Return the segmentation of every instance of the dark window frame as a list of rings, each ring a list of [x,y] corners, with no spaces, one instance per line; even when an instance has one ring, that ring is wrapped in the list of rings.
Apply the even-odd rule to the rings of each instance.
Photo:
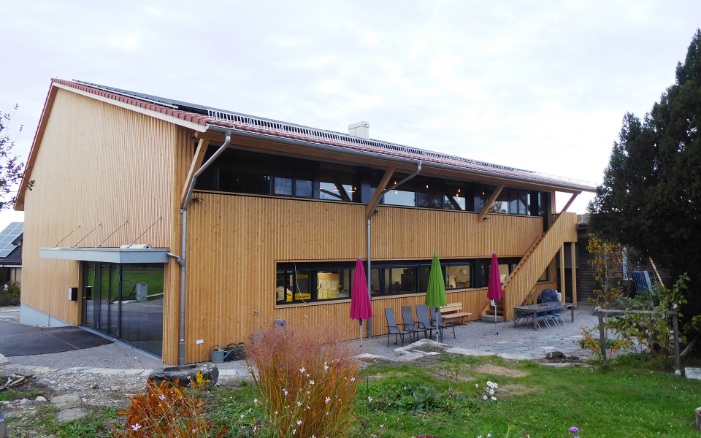
[[[196,189],[308,199],[316,199],[332,202],[368,203],[383,174],[382,170],[362,166],[344,165],[316,160],[251,151],[238,148],[229,148],[198,178]],[[392,185],[406,178],[407,174],[397,173],[392,178],[385,193],[379,201],[386,206],[411,207],[436,210],[479,212],[494,191],[496,186],[482,183],[418,175],[398,186]],[[502,205],[501,214],[539,216],[547,218],[550,193],[505,187],[497,202]],[[327,178],[329,170],[338,169],[339,174],[345,175],[342,185],[351,186],[350,190],[339,191],[338,200],[322,196],[322,173],[326,172]],[[392,202],[391,193],[395,189],[405,194]],[[219,145],[211,145],[205,157],[210,158]],[[276,182],[286,181],[287,190],[276,189]],[[250,187],[248,191],[232,191],[226,187]],[[238,181],[225,180],[225,173],[231,178],[241,174]],[[263,169],[260,176],[250,169]],[[459,202],[454,196],[461,194]],[[494,204],[490,211],[495,212]]]

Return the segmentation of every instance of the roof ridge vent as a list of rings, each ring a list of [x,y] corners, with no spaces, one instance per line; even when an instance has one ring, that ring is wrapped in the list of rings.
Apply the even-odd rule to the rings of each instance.
[[[349,134],[353,136],[369,139],[369,130],[370,124],[366,121],[359,121],[348,125]]]

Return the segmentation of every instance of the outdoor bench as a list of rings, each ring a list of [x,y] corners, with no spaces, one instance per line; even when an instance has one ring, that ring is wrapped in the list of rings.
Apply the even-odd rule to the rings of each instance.
[[[440,308],[441,315],[443,320],[457,324],[463,323],[466,318],[472,315],[472,313],[463,311],[463,306],[461,302],[457,302],[455,303],[450,303]]]

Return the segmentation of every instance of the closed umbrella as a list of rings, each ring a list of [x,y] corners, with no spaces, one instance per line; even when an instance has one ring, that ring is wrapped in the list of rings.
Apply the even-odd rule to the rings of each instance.
[[[496,301],[502,300],[503,296],[500,275],[499,266],[496,253],[494,252],[491,259],[489,280],[487,298],[492,301],[492,305],[494,306],[495,326],[495,334],[499,334],[496,332],[497,312],[497,305]]]
[[[372,309],[367,284],[367,278],[365,274],[363,262],[360,257],[357,258],[355,271],[352,285],[350,314],[350,318],[354,320],[359,320],[360,334],[360,338],[362,342],[362,326],[363,320],[366,320],[372,317]]]
[[[425,304],[430,307],[435,307],[436,312],[440,311],[438,308],[447,304],[444,278],[437,253],[434,253],[430,270],[426,296],[425,300]],[[436,330],[437,335],[438,337],[438,330]]]

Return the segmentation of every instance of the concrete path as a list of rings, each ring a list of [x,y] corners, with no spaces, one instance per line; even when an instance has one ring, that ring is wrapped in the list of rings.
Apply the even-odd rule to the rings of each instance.
[[[583,360],[591,357],[589,352],[579,347],[582,326],[590,329],[596,325],[597,319],[592,313],[593,307],[581,304],[575,311],[575,322],[570,322],[569,314],[566,318],[567,323],[558,327],[535,330],[525,325],[515,326],[512,322],[496,323],[476,321],[457,327],[455,340],[449,330],[445,332],[442,348],[451,353],[480,356],[495,355],[508,359],[532,360],[543,359],[546,353],[558,351],[568,356],[576,356]],[[57,353],[8,357],[0,361],[2,371],[16,370],[20,372],[33,373],[53,372],[113,375],[134,375],[147,376],[154,369],[163,368],[162,364],[158,358],[118,342],[96,347]],[[411,360],[422,355],[415,352],[411,346],[393,345],[394,337],[387,346],[387,335],[349,342],[357,350],[358,355],[375,356],[394,361]],[[248,371],[244,361],[217,363],[222,378],[238,378],[248,376]],[[384,324],[384,318],[377,317],[374,324]]]
[[[590,359],[591,353],[580,348],[579,342],[582,338],[582,327],[590,329],[598,324],[597,318],[593,313],[593,307],[588,305],[580,305],[574,312],[574,322],[572,322],[569,311],[565,317],[566,323],[556,327],[533,330],[531,326],[521,325],[516,326],[511,322],[496,323],[481,321],[473,321],[455,328],[455,339],[451,330],[445,330],[443,342],[448,352],[474,356],[495,355],[507,359],[531,360],[542,359],[549,352],[558,351],[568,356],[576,356],[583,360]],[[353,341],[354,345],[364,354],[381,356],[401,360],[407,349],[394,344],[394,336],[391,337],[388,345],[387,335],[383,335],[361,341]],[[374,324],[384,324],[384,318],[375,318]]]

